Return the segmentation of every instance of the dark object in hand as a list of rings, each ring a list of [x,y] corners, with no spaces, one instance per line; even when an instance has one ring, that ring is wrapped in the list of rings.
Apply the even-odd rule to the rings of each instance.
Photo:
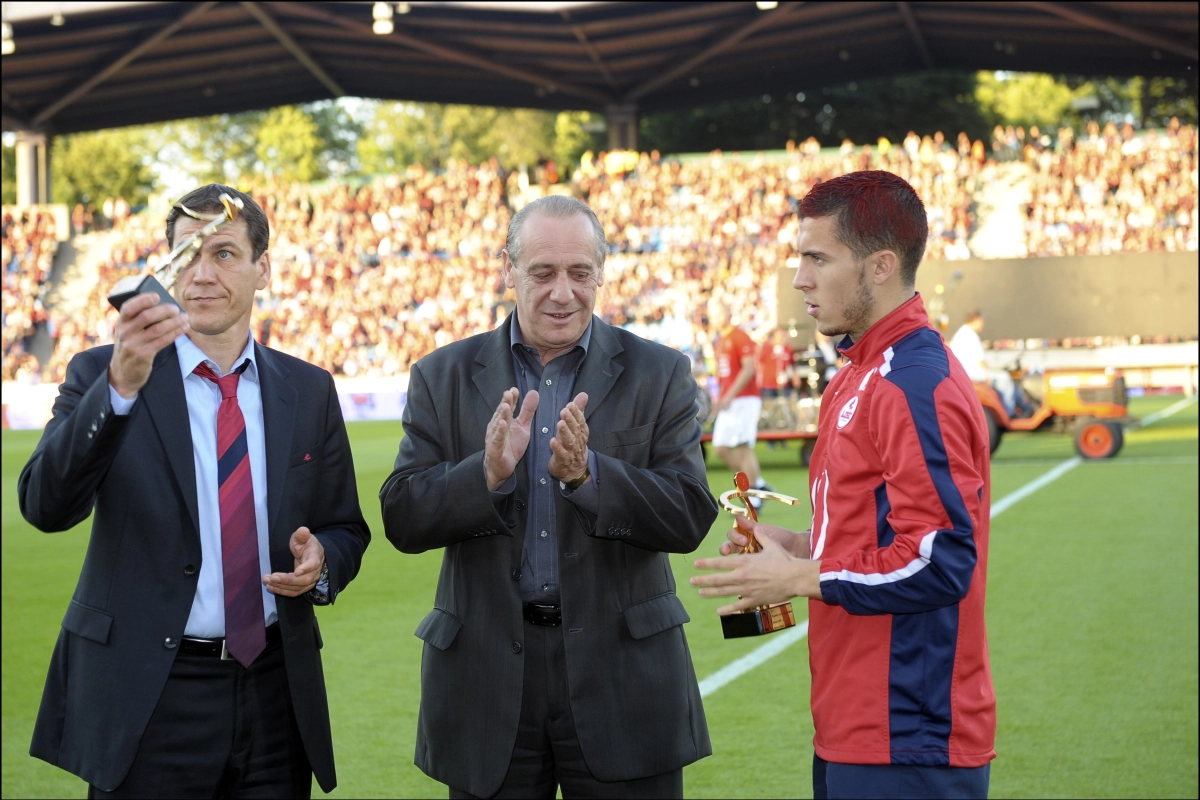
[[[159,302],[167,302],[179,307],[178,303],[164,286],[153,275],[139,274],[128,276],[118,282],[108,296],[109,303],[119,311],[122,306],[126,301],[139,294],[150,292],[155,293],[161,298]]]

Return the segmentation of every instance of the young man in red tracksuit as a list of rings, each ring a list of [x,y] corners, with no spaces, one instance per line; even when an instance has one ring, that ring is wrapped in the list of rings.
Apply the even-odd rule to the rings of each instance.
[[[741,596],[718,613],[726,614],[801,596],[809,597],[812,710],[815,725],[814,792],[815,797],[986,797],[995,735],[995,701],[987,652],[984,613],[990,498],[988,438],[982,412],[967,374],[930,324],[914,283],[928,233],[922,202],[904,180],[883,171],[854,173],[817,185],[800,205],[799,265],[794,282],[822,334],[842,336],[838,349],[849,360],[824,393],[809,481],[814,513],[812,530],[799,534],[775,526],[743,522],[765,547],[760,554],[731,556],[747,539],[734,527],[720,557],[697,560],[698,569],[731,570],[692,578],[702,596]]]

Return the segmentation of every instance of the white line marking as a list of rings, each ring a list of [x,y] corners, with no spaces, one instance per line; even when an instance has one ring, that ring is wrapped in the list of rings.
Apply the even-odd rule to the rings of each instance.
[[[1146,427],[1156,422],[1171,416],[1188,407],[1197,401],[1197,396],[1183,399],[1160,411],[1149,415],[1142,419],[1139,427]]]
[[[809,624],[808,620],[804,620],[791,629],[785,631],[741,658],[729,664],[699,683],[701,697],[706,697],[784,650],[805,637],[808,631]]]
[[[1110,459],[1104,459],[1088,460],[1083,463],[1086,468],[1108,466],[1133,465],[1156,465],[1195,464],[1200,462],[1200,456],[1126,457],[1118,457]],[[994,473],[997,467],[1044,467],[1052,463],[1057,463],[1058,459],[1027,459],[1025,460],[993,461],[991,465]]]
[[[1077,456],[1064,461],[1048,472],[1011,493],[992,505],[990,518],[994,519],[1013,505],[1062,476],[1082,463],[1082,459]]]
[[[787,649],[807,635],[809,624],[808,620],[804,620],[795,627],[786,631],[742,657],[729,664],[698,683],[701,696],[706,697]],[[990,518],[994,518],[1021,500],[1047,485],[1078,466],[1083,461],[1078,456],[1058,464],[1055,468],[1006,496],[992,506]]]

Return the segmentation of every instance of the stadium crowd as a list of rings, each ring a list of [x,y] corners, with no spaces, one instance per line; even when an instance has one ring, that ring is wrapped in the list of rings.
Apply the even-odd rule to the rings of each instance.
[[[1197,146],[1195,128],[1173,121],[1162,134],[1152,129],[1139,138],[1129,123],[1120,128],[1110,122],[1102,130],[1094,121],[1087,126],[1086,135],[1077,141],[1071,129],[1060,130],[1056,150],[1037,143],[1026,146],[1026,157],[1033,171],[1026,250],[1031,257],[1136,252],[1196,250]]]
[[[25,382],[35,382],[40,376],[39,364],[24,344],[35,334],[39,324],[50,321],[43,303],[43,290],[51,273],[54,256],[58,249],[57,226],[53,214],[35,209],[23,213],[4,212],[2,223],[2,243],[0,247],[0,261],[3,265],[2,321],[3,370],[4,381],[20,378]]]
[[[822,151],[815,139],[789,144],[783,154],[747,157],[716,151],[704,157],[666,160],[655,153],[586,154],[568,184],[603,220],[612,250],[597,312],[617,324],[700,357],[712,345],[705,310],[707,300],[721,301],[737,320],[754,327],[774,325],[776,270],[794,263],[797,204],[815,183],[858,169],[886,169],[910,181],[926,204],[931,224],[927,260],[969,259],[975,196],[990,164],[982,141],[910,134],[902,140]],[[511,308],[497,269],[508,222],[519,199],[517,180],[494,160],[476,167],[453,161],[437,172],[418,166],[356,186],[285,183],[269,179],[250,189],[271,220],[272,280],[260,297],[256,326],[261,341],[346,376],[387,376],[406,372],[411,363],[438,346],[492,328]],[[1065,128],[1054,143],[1032,129],[1019,156],[1030,166],[1033,196],[1027,232],[1029,255],[1196,249],[1196,139],[1193,127],[1173,125],[1163,134],[1089,128],[1079,141]],[[89,346],[110,341],[116,316],[104,299],[107,291],[123,274],[157,264],[167,252],[161,218],[145,214],[112,215],[116,242],[81,310],[54,320],[59,343],[43,371],[44,380],[60,381],[71,355]],[[29,367],[21,342],[33,313],[31,288],[54,253],[32,243],[44,240],[44,223],[5,220],[4,380]]]

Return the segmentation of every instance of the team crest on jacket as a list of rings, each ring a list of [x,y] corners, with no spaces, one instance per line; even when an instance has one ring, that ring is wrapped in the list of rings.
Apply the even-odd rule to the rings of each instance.
[[[855,395],[843,406],[839,414],[837,422],[837,428],[841,429],[845,427],[849,424],[856,411],[859,401],[859,396]]]

